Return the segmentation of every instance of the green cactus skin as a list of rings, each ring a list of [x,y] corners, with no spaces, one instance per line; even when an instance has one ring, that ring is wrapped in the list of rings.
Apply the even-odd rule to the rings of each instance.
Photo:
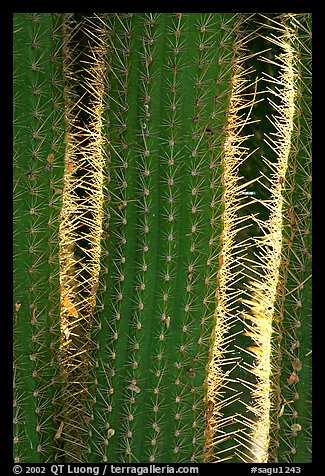
[[[268,302],[274,310],[270,382],[270,395],[263,394],[266,409],[270,399],[271,428],[267,462],[310,462],[311,419],[310,274],[311,118],[310,15],[187,13],[133,13],[95,15],[89,34],[105,35],[107,44],[103,111],[88,112],[88,122],[103,121],[101,148],[107,163],[100,162],[99,174],[103,173],[102,234],[98,290],[88,290],[96,302],[87,334],[87,372],[74,373],[76,383],[64,378],[65,357],[77,361],[63,349],[62,288],[59,278],[59,215],[61,211],[65,154],[68,171],[67,154],[75,109],[70,106],[68,119],[62,79],[78,68],[77,59],[67,66],[62,58],[69,47],[62,14],[14,14],[14,458],[15,462],[153,462],[252,461],[253,439],[245,439],[259,414],[254,406],[259,378],[253,369],[259,350],[252,346],[254,305],[261,297],[249,282],[266,283],[267,248],[262,238],[279,195],[270,164],[277,161],[268,140],[274,131],[272,116],[279,113],[279,100],[275,93],[282,63],[277,60],[284,43],[278,44],[273,32],[291,30],[292,49],[297,52],[295,113],[288,166],[283,185],[283,231],[282,256],[275,304],[268,288]],[[221,407],[226,425],[213,426],[211,416],[217,412],[208,390],[213,341],[218,328],[219,280],[224,261],[225,198],[225,145],[234,70],[238,55],[246,51],[247,56],[241,58],[247,87],[238,99],[247,105],[238,113],[254,121],[234,126],[241,130],[247,157],[237,169],[238,177],[236,192],[256,190],[258,201],[249,196],[234,200],[233,206],[237,217],[235,241],[231,248],[236,261],[229,289],[229,305],[246,312],[234,321],[231,340],[226,335],[218,350],[222,369],[231,369],[230,388],[217,387],[216,401],[228,403]],[[82,385],[83,392],[73,408],[75,385]],[[217,438],[207,448],[212,428]],[[83,23],[83,14],[70,14],[78,22]],[[242,184],[255,180],[246,190]],[[82,339],[75,340],[83,352]],[[75,415],[79,431],[74,430]]]
[[[105,285],[98,290],[99,305],[104,308],[98,320],[101,324],[98,354],[98,405],[107,409],[105,416],[94,410],[94,441],[89,443],[94,449],[93,460],[114,461],[199,461],[203,459],[205,368],[210,344],[213,284],[212,264],[217,260],[218,250],[216,209],[222,192],[215,181],[222,173],[214,154],[220,154],[227,95],[229,88],[231,49],[225,40],[230,34],[231,15],[148,14],[144,15],[122,15],[108,18],[111,57],[107,114],[108,120],[107,132],[111,145],[108,193],[109,227],[103,244],[105,259],[102,281]],[[215,58],[216,45],[223,40],[223,44]],[[129,238],[136,232],[136,241]],[[207,199],[208,206],[201,205]]]
[[[60,87],[60,74],[57,59],[59,17],[52,14],[15,14],[14,19],[14,237],[14,445],[14,461],[19,462],[30,462],[53,461],[53,434],[56,430],[55,411],[52,406],[52,401],[55,396],[55,352],[58,335],[59,316],[58,309],[59,299],[58,262],[58,215],[60,207],[63,150],[62,137],[62,91]]]

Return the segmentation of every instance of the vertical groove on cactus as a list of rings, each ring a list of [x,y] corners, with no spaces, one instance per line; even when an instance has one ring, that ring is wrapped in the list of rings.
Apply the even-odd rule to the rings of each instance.
[[[82,462],[86,450],[83,436],[85,432],[85,424],[90,417],[87,401],[91,361],[91,331],[98,284],[100,257],[100,244],[102,229],[103,176],[102,125],[102,112],[105,44],[105,26],[102,19],[98,15],[80,16],[76,14],[66,14],[64,18],[63,43],[64,61],[63,65],[66,130],[66,143],[64,184],[59,235],[60,243],[60,324],[61,332],[60,355],[61,359],[60,366],[62,385],[62,411],[61,420],[64,457],[73,462]]]
[[[268,36],[270,42],[274,41],[280,48],[280,52],[277,58],[277,64],[279,72],[277,77],[266,78],[272,87],[267,88],[269,95],[269,101],[275,111],[269,119],[275,127],[275,133],[265,134],[265,141],[275,154],[277,158],[277,162],[271,163],[266,157],[262,159],[270,169],[271,173],[269,190],[270,194],[270,203],[266,204],[270,212],[268,221],[258,224],[265,235],[256,239],[260,254],[260,258],[264,266],[265,277],[252,283],[251,291],[253,298],[251,305],[251,315],[246,317],[252,321],[248,328],[255,345],[250,350],[256,355],[255,362],[252,372],[257,378],[257,384],[252,393],[255,403],[254,412],[256,416],[256,422],[253,428],[254,457],[256,461],[268,461],[270,422],[271,350],[272,322],[277,286],[279,279],[279,270],[281,257],[282,235],[282,210],[283,204],[282,185],[286,173],[293,129],[294,107],[294,70],[293,65],[294,51],[291,44],[292,31],[285,25],[285,16],[281,16],[271,24],[271,31]]]
[[[236,319],[234,303],[240,291],[231,286],[231,282],[236,283],[239,274],[237,260],[238,250],[234,249],[236,229],[241,224],[236,215],[236,211],[239,207],[243,199],[238,197],[241,187],[237,185],[238,179],[238,164],[244,161],[248,156],[242,144],[246,138],[239,135],[245,123],[250,120],[249,116],[255,98],[246,100],[244,95],[247,89],[247,82],[243,61],[245,51],[240,29],[241,23],[237,21],[236,29],[235,48],[237,55],[233,64],[232,85],[232,90],[228,112],[228,122],[224,147],[224,155],[222,160],[223,170],[222,178],[223,182],[223,195],[222,200],[224,208],[222,213],[223,227],[221,238],[221,249],[219,258],[218,287],[216,293],[218,302],[215,314],[215,324],[207,384],[207,426],[206,453],[205,458],[207,462],[215,459],[226,460],[233,456],[223,450],[216,454],[222,442],[229,440],[234,433],[233,429],[226,430],[237,417],[236,413],[225,417],[224,408],[231,405],[238,400],[240,393],[234,389],[227,393],[227,389],[231,387],[231,373],[238,364],[239,359],[229,347],[236,335],[231,330]],[[234,442],[227,451],[233,452]],[[244,114],[240,111],[244,110]]]
[[[270,160],[271,154],[261,158],[268,170],[267,174],[260,172],[269,182],[264,186],[269,193],[267,200],[253,197],[253,202],[259,204],[269,212],[267,219],[258,217],[259,213],[238,215],[238,209],[249,207],[240,196],[245,194],[249,182],[239,185],[239,165],[249,161],[256,151],[250,148],[245,126],[250,122],[257,101],[256,97],[258,78],[256,78],[254,95],[251,101],[245,100],[250,71],[244,68],[247,50],[243,45],[248,37],[244,22],[251,21],[245,18],[243,23],[239,24],[238,53],[233,80],[233,90],[229,112],[227,133],[223,163],[224,167],[224,198],[222,263],[219,273],[218,304],[216,311],[215,339],[208,383],[208,401],[211,406],[210,431],[207,444],[207,459],[238,459],[244,461],[267,462],[268,456],[270,417],[270,382],[272,321],[281,254],[282,230],[282,178],[285,176],[293,126],[294,98],[293,67],[293,52],[290,42],[290,32],[281,16],[276,20],[262,26],[270,30],[266,38],[270,42],[276,42],[280,49],[277,59],[278,73],[276,77],[264,77],[272,115],[269,119],[273,129],[264,131],[264,142],[274,152],[275,160]],[[245,241],[245,246],[235,238],[239,230],[256,222],[261,232]],[[235,340],[234,330],[238,320],[243,323],[243,329]],[[251,345],[241,345],[239,338],[241,333],[252,340]],[[225,407],[232,408],[236,400],[237,412],[225,414]],[[257,60],[272,61],[264,58],[262,52],[257,54]],[[255,256],[251,259],[246,250],[251,247]],[[245,400],[245,389],[249,389],[250,401]],[[237,366],[242,373],[242,377],[235,377]],[[230,440],[230,446],[221,446],[225,440]],[[243,108],[249,112],[241,116]],[[239,404],[244,408],[238,412]],[[273,29],[277,32],[275,40]],[[273,88],[267,86],[269,81]],[[263,184],[261,176],[258,181]]]
[[[284,209],[283,252],[280,272],[281,276],[276,303],[275,326],[273,406],[272,418],[273,422],[270,450],[271,461],[304,462],[311,462],[311,248],[311,162],[312,158],[311,145],[311,16],[307,15],[286,15],[286,22],[288,30],[292,31],[291,38],[292,47],[295,51],[294,62],[296,80],[295,85],[295,112],[291,151],[289,158],[287,174],[283,183],[285,204]]]

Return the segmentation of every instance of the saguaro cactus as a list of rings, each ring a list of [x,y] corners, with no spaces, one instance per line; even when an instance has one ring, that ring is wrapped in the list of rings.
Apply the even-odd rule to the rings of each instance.
[[[14,241],[14,458],[16,462],[237,462],[310,461],[311,381],[310,357],[311,159],[310,129],[311,21],[308,14],[220,14],[214,13],[70,14],[14,14]]]

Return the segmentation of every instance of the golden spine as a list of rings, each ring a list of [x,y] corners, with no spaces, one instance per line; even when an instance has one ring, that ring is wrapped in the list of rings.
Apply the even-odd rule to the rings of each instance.
[[[64,93],[65,99],[66,141],[64,184],[59,234],[60,246],[60,324],[61,332],[60,355],[60,364],[62,383],[62,415],[57,437],[64,440],[64,453],[68,460],[74,462],[82,461],[82,455],[85,451],[83,434],[85,423],[92,418],[87,405],[89,374],[91,366],[91,332],[100,266],[100,258],[103,210],[103,175],[104,161],[102,127],[102,116],[105,63],[105,27],[99,16],[91,15],[79,19],[77,14],[66,14],[64,18],[63,33],[63,50],[64,60],[63,69],[65,84]]]

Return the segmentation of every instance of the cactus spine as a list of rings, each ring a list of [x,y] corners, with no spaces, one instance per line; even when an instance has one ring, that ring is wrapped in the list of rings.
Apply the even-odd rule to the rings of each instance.
[[[287,14],[68,14],[16,14],[14,23],[15,185],[14,377],[14,461],[106,462],[303,461],[310,459],[306,444],[310,439],[310,161],[310,85],[306,72],[310,71],[310,16]]]

